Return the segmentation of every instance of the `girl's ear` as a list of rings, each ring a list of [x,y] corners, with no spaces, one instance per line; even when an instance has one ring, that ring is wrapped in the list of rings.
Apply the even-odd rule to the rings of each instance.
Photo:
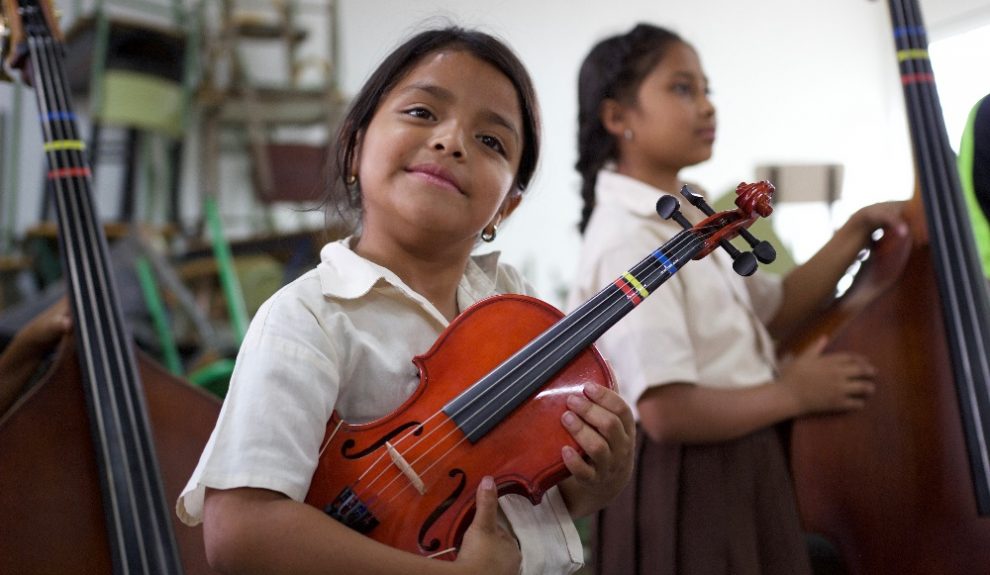
[[[607,98],[602,101],[600,109],[600,121],[608,133],[617,138],[621,138],[628,128],[626,116],[626,107],[615,99]]]
[[[517,208],[521,201],[523,196],[522,192],[515,188],[513,188],[506,197],[497,215],[500,220],[504,220]]]
[[[349,170],[350,173],[343,175],[346,180],[352,176],[358,176],[359,172],[361,157],[361,152],[363,141],[363,131],[360,131],[355,134],[355,143],[352,151],[352,155]]]

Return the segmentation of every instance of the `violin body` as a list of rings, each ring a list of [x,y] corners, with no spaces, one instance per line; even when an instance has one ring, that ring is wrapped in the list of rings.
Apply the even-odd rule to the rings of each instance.
[[[474,513],[474,495],[483,476],[493,475],[500,494],[518,493],[538,504],[545,491],[569,475],[560,453],[564,444],[579,449],[559,418],[567,409],[566,396],[580,393],[588,382],[614,389],[614,383],[605,361],[592,346],[579,354],[558,375],[474,444],[441,411],[444,405],[558,321],[564,314],[537,299],[519,295],[500,295],[480,301],[452,322],[426,354],[413,359],[420,371],[420,386],[400,408],[384,418],[361,425],[347,424],[335,411],[327,427],[327,438],[306,502],[323,510],[349,488],[370,507],[378,523],[366,531],[367,535],[390,546],[425,555],[451,560]],[[399,452],[423,483],[422,494],[389,455],[386,442]]]
[[[100,493],[100,484],[76,349],[71,337],[64,338],[53,364],[39,383],[17,402],[0,422],[0,518],[3,524],[0,540],[0,573],[111,573],[111,549]],[[138,363],[167,501],[174,502],[191,474],[208,439],[220,410],[217,399],[177,379],[148,358],[138,353]],[[175,535],[185,574],[213,573],[206,561],[202,529],[183,526],[172,512]]]

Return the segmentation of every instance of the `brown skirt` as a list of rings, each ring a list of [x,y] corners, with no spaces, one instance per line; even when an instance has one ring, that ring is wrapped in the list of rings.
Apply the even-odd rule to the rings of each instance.
[[[637,465],[633,478],[611,505],[598,514],[593,537],[592,550],[595,573],[603,575],[802,575],[811,573],[807,550],[800,528],[793,491],[779,436],[775,429],[766,429],[736,440],[717,444],[688,446],[657,443],[649,440],[637,429]]]

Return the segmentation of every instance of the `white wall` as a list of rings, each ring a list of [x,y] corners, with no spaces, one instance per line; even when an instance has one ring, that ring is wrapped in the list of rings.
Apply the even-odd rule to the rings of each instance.
[[[839,223],[855,208],[881,199],[909,197],[911,190],[910,154],[885,2],[861,0],[830,2],[790,0],[676,2],[671,0],[502,0],[339,0],[341,29],[340,78],[344,92],[353,95],[377,63],[402,39],[428,25],[449,22],[480,28],[501,36],[516,50],[533,75],[543,109],[545,143],[539,172],[527,199],[493,245],[510,261],[522,267],[550,301],[559,303],[559,291],[569,282],[579,239],[575,227],[580,210],[579,179],[572,167],[575,158],[576,80],[578,66],[594,41],[626,30],[639,20],[673,28],[698,48],[710,80],[719,116],[719,129],[714,158],[684,174],[716,195],[753,176],[755,165],[768,162],[841,162],[846,166],[845,195],[835,208],[833,223]],[[990,22],[990,3],[986,0],[923,0],[922,4],[933,38]],[[823,238],[831,225],[824,211],[801,212],[802,219],[779,209],[774,222],[783,234],[804,233]],[[19,226],[31,225],[37,217],[37,201],[28,190],[39,190],[38,155],[24,161]],[[248,187],[228,177],[224,184],[224,201]],[[9,110],[10,88],[0,85],[0,110]],[[29,133],[22,152],[30,157],[37,146]],[[33,114],[25,120],[25,132],[37,131]],[[194,185],[195,177],[186,176],[186,184]]]

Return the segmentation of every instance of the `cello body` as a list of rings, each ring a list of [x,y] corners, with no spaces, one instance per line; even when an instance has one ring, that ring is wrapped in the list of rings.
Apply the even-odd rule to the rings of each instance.
[[[38,383],[18,401],[0,421],[0,520],[3,524],[0,540],[0,573],[110,573],[112,569],[110,543],[101,501],[97,462],[91,438],[76,349],[70,336],[64,339],[51,366]],[[179,380],[144,355],[138,353],[138,363],[167,500],[174,503],[191,474],[208,439],[220,410],[217,399]],[[202,528],[182,526],[172,512],[175,535],[185,573],[213,573],[206,562]]]
[[[848,293],[784,347],[797,352],[822,335],[829,336],[828,351],[851,351],[865,356],[877,368],[876,391],[860,412],[804,418],[793,423],[791,439],[791,460],[800,513],[806,530],[822,535],[835,546],[849,574],[860,575],[893,573],[926,575],[990,573],[990,313],[990,299],[972,238],[953,153],[947,139],[927,51],[927,38],[915,0],[888,0],[912,139],[918,190],[906,213],[909,230],[889,230],[875,245]]]

